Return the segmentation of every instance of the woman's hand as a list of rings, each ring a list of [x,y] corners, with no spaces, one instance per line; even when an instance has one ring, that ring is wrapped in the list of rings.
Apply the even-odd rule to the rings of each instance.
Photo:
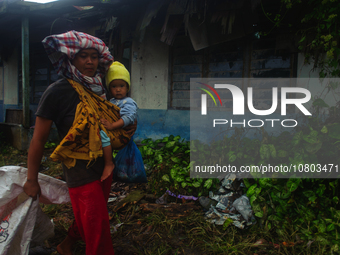
[[[129,125],[124,128],[125,131],[126,129],[126,133],[131,137],[134,135],[137,128],[137,121],[136,119],[134,123]]]
[[[105,119],[101,119],[100,121],[106,129],[110,131],[113,130],[112,123],[111,123]]]
[[[27,180],[23,187],[24,192],[29,196],[33,198],[33,200],[35,200],[37,199],[37,195],[41,196],[41,189],[39,184],[37,180],[32,180],[34,181]]]

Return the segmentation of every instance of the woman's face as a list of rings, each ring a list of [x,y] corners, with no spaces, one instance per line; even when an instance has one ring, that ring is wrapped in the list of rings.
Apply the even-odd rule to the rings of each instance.
[[[75,57],[71,62],[83,75],[93,77],[95,74],[98,66],[99,60],[99,55],[97,50],[93,49],[83,49],[75,55]]]

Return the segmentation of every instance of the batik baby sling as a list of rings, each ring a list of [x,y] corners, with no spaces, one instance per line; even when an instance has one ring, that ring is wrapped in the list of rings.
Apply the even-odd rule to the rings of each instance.
[[[102,145],[100,135],[100,130],[104,131],[110,139],[112,147],[112,149],[117,150],[121,149],[129,142],[130,138],[123,129],[118,129],[110,131],[107,131],[100,121],[100,119],[106,119],[111,122],[117,121],[120,117],[120,108],[114,105],[93,93],[80,84],[68,78],[68,81],[76,91],[79,94],[80,102],[77,107],[73,124],[69,131],[54,151],[50,157],[55,161],[59,160],[63,162],[67,168],[74,167],[77,159],[84,160],[88,160],[90,165],[91,161],[103,156]]]

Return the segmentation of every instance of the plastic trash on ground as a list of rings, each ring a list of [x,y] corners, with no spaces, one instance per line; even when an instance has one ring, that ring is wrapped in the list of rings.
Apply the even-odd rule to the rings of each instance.
[[[112,234],[116,233],[119,227],[125,223],[120,223],[118,224],[117,224],[113,226],[110,227],[110,233]]]
[[[54,235],[54,225],[47,215],[45,215],[39,205],[39,203],[52,204],[61,204],[70,202],[68,190],[65,182],[40,173],[38,177],[42,195],[35,201],[24,193],[23,186],[26,181],[27,169],[19,166],[5,166],[0,168],[0,254],[5,255],[28,255],[30,246],[38,245]]]
[[[250,203],[249,199],[246,195],[242,195],[242,196],[235,200],[233,204],[232,205],[243,217],[246,221],[248,221],[252,218],[253,214]]]
[[[198,197],[182,195],[180,194],[175,194],[173,193],[169,190],[167,190],[162,196],[155,200],[157,201],[154,201],[158,204],[167,204],[167,197],[168,195],[179,199],[190,200],[198,200]]]
[[[217,225],[223,225],[227,219],[233,220],[233,225],[243,230],[247,226],[254,225],[256,221],[251,208],[249,200],[247,196],[242,194],[242,189],[244,186],[243,182],[234,174],[228,174],[221,181],[221,186],[215,195],[211,190],[209,193],[209,198],[217,202],[211,203],[210,207],[205,215],[208,221]]]
[[[162,196],[157,199],[156,199],[155,203],[158,204],[167,204],[167,195],[169,194],[165,193],[162,195]]]

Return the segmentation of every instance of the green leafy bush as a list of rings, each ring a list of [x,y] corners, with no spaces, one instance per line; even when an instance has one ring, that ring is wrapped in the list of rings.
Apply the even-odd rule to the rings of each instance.
[[[46,142],[46,144],[44,146],[45,149],[55,148],[57,145],[56,143],[52,142]]]
[[[322,179],[330,169],[330,164],[334,164],[333,171],[339,170],[340,164],[340,125],[338,115],[331,115],[326,121],[322,121],[318,118],[309,118],[306,125],[298,129],[293,133],[283,132],[278,137],[270,136],[262,130],[262,140],[256,139],[251,139],[244,137],[244,130],[236,130],[235,134],[220,141],[213,143],[209,151],[198,141],[192,142],[189,149],[189,142],[180,141],[180,136],[172,136],[154,141],[150,139],[144,140],[141,149],[142,154],[153,175],[150,185],[155,192],[161,194],[166,188],[181,194],[206,195],[210,189],[215,191],[218,184],[218,179],[190,179],[189,151],[202,153],[207,164],[219,162],[223,156],[233,165],[238,167],[265,164],[269,164],[273,166],[284,165],[303,166],[310,169],[314,165],[322,165],[320,179],[312,178],[276,178],[256,178],[243,179],[246,186],[245,191],[250,200],[251,205],[260,225],[265,229],[276,232],[280,236],[284,236],[292,226],[301,239],[318,241],[322,245],[328,245],[333,252],[337,251],[340,244],[339,234],[340,228],[340,215],[338,179]],[[221,156],[221,149],[225,152]]]
[[[209,190],[216,188],[217,180],[212,179],[190,178],[190,163],[189,165],[190,157],[190,142],[186,141],[179,136],[175,136],[171,135],[171,136],[156,140],[148,139],[142,141],[143,146],[139,147],[147,168],[150,168],[148,175],[152,174],[152,180],[149,181],[152,191],[160,195],[167,189],[175,193],[182,194],[187,194],[199,196],[203,195],[207,195]]]

